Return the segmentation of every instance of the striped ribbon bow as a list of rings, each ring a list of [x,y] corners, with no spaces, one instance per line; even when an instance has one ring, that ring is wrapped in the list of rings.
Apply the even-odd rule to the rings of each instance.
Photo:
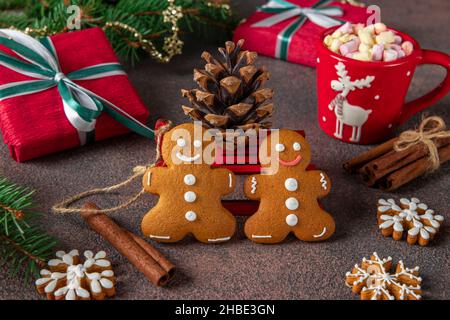
[[[321,0],[309,7],[304,8],[290,2],[283,0],[272,0],[258,9],[262,12],[269,13],[275,14],[252,25],[252,27],[270,27],[284,21],[294,17],[298,17],[289,24],[278,34],[275,55],[279,59],[287,60],[290,42],[293,36],[304,24],[308,20],[322,27],[327,28],[342,24],[344,21],[330,17],[343,16],[343,11],[341,7],[331,6],[325,7],[334,1],[330,0]]]
[[[89,80],[118,75],[126,75],[119,63],[107,63],[99,64],[77,70],[68,74],[62,73],[54,46],[50,38],[44,38],[39,41],[19,31],[7,29],[0,29],[0,44],[10,49],[24,60],[19,59],[4,52],[0,51],[0,65],[35,79],[16,82],[0,85],[0,101],[10,98],[40,92],[56,86],[62,99],[65,115],[73,127],[78,130],[81,146],[94,140],[96,120],[103,111],[128,128],[146,137],[153,138],[154,134],[153,130],[149,128],[120,108],[85,88],[73,82],[73,80]]]

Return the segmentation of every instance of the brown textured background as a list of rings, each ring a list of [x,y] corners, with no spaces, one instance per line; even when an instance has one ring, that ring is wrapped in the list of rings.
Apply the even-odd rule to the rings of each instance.
[[[407,266],[420,266],[423,279],[424,296],[428,299],[450,299],[450,253],[448,229],[449,211],[450,165],[446,165],[436,174],[416,181],[391,195],[364,187],[342,171],[341,162],[369,148],[338,142],[328,137],[319,128],[316,121],[315,69],[262,57],[258,62],[267,65],[272,75],[269,85],[275,89],[276,112],[274,118],[274,127],[304,128],[313,149],[313,162],[329,174],[333,183],[333,191],[322,203],[336,218],[337,230],[331,240],[321,243],[303,243],[290,238],[283,244],[270,246],[256,245],[245,239],[242,229],[243,219],[239,219],[240,229],[231,242],[221,245],[205,245],[188,238],[181,243],[169,245],[155,245],[179,267],[177,277],[168,287],[156,289],[120,255],[96,234],[88,229],[80,217],[76,215],[56,216],[50,212],[50,207],[62,198],[90,188],[114,184],[129,176],[133,167],[153,161],[155,144],[134,134],[21,164],[15,163],[9,156],[6,146],[1,145],[0,172],[14,182],[36,189],[36,205],[44,215],[40,223],[50,233],[60,239],[61,249],[106,250],[114,265],[115,272],[118,277],[117,299],[352,299],[356,298],[344,284],[344,276],[359,259],[376,251],[382,256],[391,255],[395,260],[403,259]],[[151,124],[160,115],[180,123],[186,120],[180,109],[180,89],[193,87],[192,69],[201,65],[200,53],[206,49],[213,51],[215,47],[191,42],[185,49],[183,55],[177,57],[168,65],[157,64],[147,59],[129,71],[129,76],[151,111]],[[445,216],[447,225],[433,244],[424,248],[382,237],[376,227],[376,202],[379,197],[413,197],[414,195]],[[450,9],[450,1],[444,0],[397,1],[373,1],[383,9],[382,19],[390,26],[408,33],[415,37],[424,48],[431,48],[450,53],[448,28]],[[23,284],[22,280],[8,277],[3,267],[0,271],[0,299],[39,299],[33,288]],[[141,219],[155,201],[155,197],[147,195],[134,206],[112,215],[124,226],[138,233]],[[411,89],[411,98],[427,91],[444,76],[439,67],[424,67],[417,70]],[[233,3],[234,10],[241,18],[248,15],[265,0],[235,1]],[[429,112],[441,116],[450,124],[450,100],[448,96],[433,107]],[[99,206],[110,206],[127,196],[121,192],[121,198],[107,198],[97,199]],[[415,125],[421,116],[416,116],[399,130],[405,130]],[[138,182],[127,191],[134,192],[141,187]]]

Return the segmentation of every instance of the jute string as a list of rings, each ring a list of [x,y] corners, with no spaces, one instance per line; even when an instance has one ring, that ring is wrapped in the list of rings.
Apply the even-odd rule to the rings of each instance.
[[[444,121],[441,117],[435,116],[431,116],[422,120],[421,124],[417,130],[409,130],[401,133],[398,140],[394,145],[394,150],[398,152],[403,151],[415,145],[422,143],[428,148],[429,154],[429,160],[431,164],[430,170],[433,171],[440,167],[440,162],[438,149],[434,140],[432,139],[450,137],[450,131],[445,131],[446,126]]]
[[[108,213],[127,208],[142,196],[145,192],[143,187],[139,192],[122,204],[110,208],[100,209],[84,209],[80,207],[70,207],[75,202],[90,196],[100,194],[107,194],[127,186],[136,179],[143,176],[148,168],[154,167],[161,159],[161,144],[163,135],[170,130],[172,124],[169,120],[168,123],[161,127],[155,132],[156,140],[156,154],[154,162],[145,166],[137,166],[133,168],[134,174],[122,182],[105,188],[96,188],[77,194],[56,204],[52,208],[53,212],[58,213],[80,213],[83,209],[83,212],[102,213]]]

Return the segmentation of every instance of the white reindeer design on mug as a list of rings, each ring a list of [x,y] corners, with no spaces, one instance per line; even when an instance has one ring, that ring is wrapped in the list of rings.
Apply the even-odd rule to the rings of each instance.
[[[339,62],[335,67],[337,71],[338,80],[331,80],[331,88],[339,93],[331,102],[328,106],[330,110],[335,111],[336,117],[336,129],[334,136],[341,139],[343,138],[343,128],[344,124],[353,127],[352,135],[350,141],[355,142],[359,142],[361,137],[361,131],[362,127],[367,120],[372,111],[371,109],[365,109],[359,106],[353,105],[347,102],[347,97],[350,92],[355,90],[356,88],[361,89],[370,87],[372,81],[376,78],[373,76],[368,76],[365,78],[352,81],[343,63]]]

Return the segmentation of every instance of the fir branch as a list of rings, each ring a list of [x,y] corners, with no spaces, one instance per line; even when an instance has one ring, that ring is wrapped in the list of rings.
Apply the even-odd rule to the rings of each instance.
[[[29,260],[34,262],[41,268],[45,267],[46,263],[46,261],[45,261],[39,257],[36,256],[29,252],[23,247],[21,245],[10,238],[2,234],[0,234],[0,239],[5,243],[11,246],[13,249],[29,259]]]
[[[13,0],[7,0],[0,10],[15,9],[0,12],[0,27],[12,27],[22,30],[28,29],[31,35],[36,36],[50,35],[70,31],[67,27],[67,20],[69,16],[66,9],[70,5],[78,5],[81,10],[81,29],[93,27],[104,27],[107,22],[119,22],[127,25],[135,29],[142,34],[145,39],[151,39],[158,51],[163,51],[164,43],[164,38],[171,34],[171,24],[164,22],[162,14],[168,5],[167,1],[157,0],[119,0],[115,1],[97,0],[49,0],[43,1],[23,0],[19,1]],[[226,0],[176,0],[175,4],[182,8],[183,17],[179,20],[178,25],[180,29],[179,35],[192,34],[201,39],[220,43],[231,36],[231,32],[237,24],[237,20],[231,15]],[[132,34],[111,29],[105,29],[106,33],[118,55],[134,61],[144,54],[143,44],[136,41]]]
[[[0,181],[0,265],[7,264],[12,275],[23,275],[26,281],[32,276],[37,276],[40,268],[44,266],[46,262],[51,256],[56,245],[56,240],[32,224],[37,217],[37,215],[31,211],[33,191],[9,182],[3,178]]]

